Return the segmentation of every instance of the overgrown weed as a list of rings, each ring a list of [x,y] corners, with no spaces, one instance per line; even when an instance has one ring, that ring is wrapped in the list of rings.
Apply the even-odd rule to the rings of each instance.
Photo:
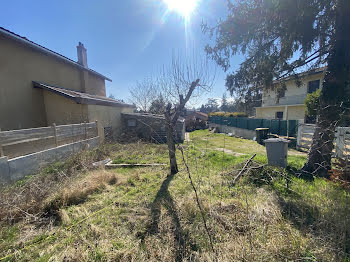
[[[38,174],[26,177],[25,179],[18,181],[13,185],[5,186],[0,189],[0,222],[12,223],[17,222],[23,219],[33,221],[43,220],[41,218],[45,217],[43,206],[46,198],[61,188],[63,188],[72,183],[77,177],[81,177],[88,171],[92,169],[92,164],[93,162],[102,160],[110,154],[111,147],[108,145],[103,145],[93,150],[89,150],[73,156],[63,163],[59,162],[44,169]]]
[[[129,169],[124,167],[110,172],[117,175],[117,183],[102,190],[95,191],[78,204],[62,204],[59,208],[59,214],[63,224],[51,227],[53,232],[60,232],[53,240],[36,245],[26,252],[17,252],[16,259],[20,261],[28,261],[40,258],[53,261],[91,261],[95,260],[108,261],[345,261],[349,253],[349,192],[335,183],[321,179],[309,181],[294,176],[292,171],[262,166],[267,163],[263,148],[258,147],[251,174],[246,173],[233,187],[228,181],[239,172],[245,162],[254,152],[254,144],[250,141],[234,138],[226,138],[226,146],[233,150],[237,147],[239,152],[246,156],[228,155],[216,150],[218,141],[222,141],[223,137],[217,134],[212,135],[205,131],[195,131],[192,138],[192,142],[184,153],[189,164],[194,183],[198,191],[210,232],[213,237],[216,254],[212,253],[193,191],[181,161],[178,157],[180,172],[171,178],[166,167]],[[117,144],[112,147],[110,159],[160,161],[167,161],[166,146],[136,142],[129,144]],[[5,247],[18,248],[18,240],[23,234],[21,224],[3,230],[0,238],[6,240],[0,246],[3,251]],[[306,157],[300,155],[289,156],[290,170],[301,166]],[[65,227],[88,217],[85,222],[66,231]],[[70,186],[81,188],[77,180]],[[213,137],[216,141],[207,141],[207,135]],[[39,236],[45,236],[46,231],[41,233],[34,230]],[[93,215],[101,208],[105,208],[103,212]],[[30,243],[32,236],[22,243]],[[232,172],[231,176],[225,176],[228,172]]]

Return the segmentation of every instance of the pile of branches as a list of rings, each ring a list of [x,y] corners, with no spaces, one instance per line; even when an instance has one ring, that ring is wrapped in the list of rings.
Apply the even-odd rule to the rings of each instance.
[[[334,163],[334,167],[333,169],[329,171],[331,181],[339,182],[341,184],[345,187],[350,188],[350,161],[347,159],[336,159],[338,160]]]
[[[259,186],[266,184],[271,184],[277,179],[281,178],[285,178],[288,184],[290,179],[287,173],[281,168],[268,166],[252,160],[255,156],[250,157],[250,159],[243,163],[236,165],[233,170],[222,174],[228,182],[228,186],[233,186],[238,183],[241,179]]]

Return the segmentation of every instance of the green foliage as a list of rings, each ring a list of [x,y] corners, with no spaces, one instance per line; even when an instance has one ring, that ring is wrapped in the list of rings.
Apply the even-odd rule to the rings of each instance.
[[[228,5],[229,11],[227,18],[222,20],[214,27],[203,25],[203,31],[216,36],[216,45],[206,47],[207,52],[225,71],[229,69],[231,56],[238,54],[246,55],[246,60],[241,64],[238,70],[227,76],[226,85],[229,91],[237,93],[244,94],[253,87],[261,88],[271,86],[275,79],[295,74],[295,69],[306,64],[314,66],[322,64],[329,50],[330,36],[334,35],[333,28],[335,17],[332,12],[336,5],[331,1],[318,0],[314,1],[304,0],[279,0],[273,1],[269,0],[255,1],[243,0],[245,1],[234,1]]]
[[[312,117],[316,117],[318,113],[319,105],[320,103],[321,89],[319,89],[314,92],[309,94],[308,93],[306,99],[304,100],[305,108],[305,112],[307,116]]]
[[[228,117],[247,117],[247,114],[244,112],[226,112],[228,113],[222,112],[213,112],[208,114],[210,115],[208,116],[219,116],[223,117],[221,116]]]
[[[312,70],[321,66],[327,65],[323,86],[318,124],[324,134],[318,140],[313,142],[307,162],[302,171],[311,172],[316,171],[319,176],[328,176],[333,146],[329,146],[328,140],[334,136],[335,126],[341,123],[343,116],[344,94],[350,80],[350,39],[349,35],[350,19],[350,0],[264,0],[243,0],[239,1],[228,1],[228,13],[226,19],[219,20],[218,24],[210,27],[204,24],[203,31],[215,37],[215,44],[206,46],[206,51],[226,72],[231,68],[232,55],[244,55],[245,59],[234,72],[228,74],[226,80],[226,86],[228,90],[242,98],[247,97],[248,92],[253,90],[272,89],[284,83],[286,79],[294,79],[298,83],[298,75],[299,71]]]

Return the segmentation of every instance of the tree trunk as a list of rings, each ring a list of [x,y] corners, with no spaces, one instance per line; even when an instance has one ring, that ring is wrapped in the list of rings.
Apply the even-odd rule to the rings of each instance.
[[[176,150],[175,146],[174,135],[173,137],[174,131],[174,127],[171,122],[166,121],[166,130],[167,142],[169,154],[170,165],[171,173],[172,175],[178,173],[178,168],[176,159],[176,155],[175,150]]]
[[[328,62],[326,74],[323,84],[320,100],[319,116],[317,120],[315,133],[313,137],[311,148],[306,163],[302,169],[305,172],[324,177],[329,177],[328,172],[331,168],[331,158],[334,147],[333,141],[334,141],[336,127],[341,123],[342,117],[345,110],[343,104],[346,98],[346,88],[350,82],[350,34],[348,30],[350,27],[350,0],[338,0],[336,8],[336,14],[335,32],[331,43],[332,47],[328,58]]]

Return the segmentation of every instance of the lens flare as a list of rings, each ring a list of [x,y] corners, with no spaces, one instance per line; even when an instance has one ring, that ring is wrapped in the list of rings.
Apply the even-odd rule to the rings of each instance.
[[[176,12],[185,18],[188,19],[191,15],[197,6],[199,1],[200,0],[162,0],[167,4],[169,12],[170,11],[172,11]]]

